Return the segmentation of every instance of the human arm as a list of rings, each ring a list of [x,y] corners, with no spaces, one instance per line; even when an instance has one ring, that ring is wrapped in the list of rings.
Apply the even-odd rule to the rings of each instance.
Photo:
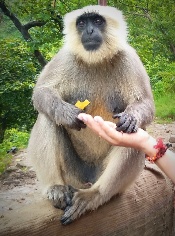
[[[82,113],[78,115],[78,118],[83,121],[86,125],[101,137],[113,145],[120,146],[130,147],[135,148],[141,150],[146,154],[151,157],[155,155],[157,151],[154,147],[157,143],[157,141],[145,131],[139,128],[137,132],[129,134],[116,131],[116,126],[113,122],[104,121],[101,117],[97,116],[93,118],[93,117],[87,114]],[[155,163],[175,184],[175,153],[174,153],[169,150],[167,150],[163,156],[155,161]]]

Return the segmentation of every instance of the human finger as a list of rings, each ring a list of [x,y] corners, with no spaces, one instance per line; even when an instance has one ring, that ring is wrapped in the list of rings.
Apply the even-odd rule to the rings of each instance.
[[[98,135],[102,135],[103,132],[100,126],[99,125],[94,119],[91,115],[83,113],[81,113],[78,115],[78,119],[82,120],[87,126],[88,127],[98,134]]]
[[[122,133],[115,130],[116,126],[113,122],[104,121],[101,117],[97,116],[95,118],[94,116],[94,120],[98,123],[101,128],[105,133],[105,134],[113,140],[115,140],[115,141],[117,145],[119,141],[120,143],[120,137],[121,139]]]
[[[83,113],[80,113],[78,116],[78,118],[82,120],[87,126],[88,127],[96,133],[97,133],[99,137],[104,139],[113,145],[117,145],[116,144],[115,140],[111,139],[106,133],[103,129],[103,128],[100,127],[100,125],[91,115]],[[101,121],[102,122],[107,124],[105,125],[109,127],[108,128],[114,127],[112,123],[112,122],[105,121],[100,117],[98,117],[97,120],[100,119]]]

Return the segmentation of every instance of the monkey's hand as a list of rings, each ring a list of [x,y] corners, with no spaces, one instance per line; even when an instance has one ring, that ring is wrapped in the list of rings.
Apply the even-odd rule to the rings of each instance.
[[[116,124],[117,127],[116,128],[117,131],[121,131],[125,133],[132,133],[137,132],[138,129],[137,124],[137,120],[133,115],[125,113],[126,112],[121,112],[123,113],[115,114],[113,115],[113,119],[118,118],[119,120]]]
[[[78,191],[71,186],[55,185],[49,188],[47,192],[48,199],[52,201],[53,206],[62,210],[64,210],[67,206],[71,206],[72,204],[72,198],[75,191]]]
[[[82,110],[78,108],[71,104],[67,103],[63,103],[61,110],[59,106],[55,109],[55,119],[57,124],[61,124],[67,126],[72,129],[81,130],[81,128],[86,128],[86,125],[80,120],[77,117],[79,113],[82,113]]]

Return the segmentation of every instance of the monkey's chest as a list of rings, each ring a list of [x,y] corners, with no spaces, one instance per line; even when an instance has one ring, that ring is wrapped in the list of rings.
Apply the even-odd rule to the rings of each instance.
[[[97,81],[93,83],[81,82],[78,84],[72,84],[72,86],[69,86],[70,89],[66,91],[65,96],[63,99],[70,104],[75,105],[78,100],[82,102],[87,99],[90,103],[84,110],[85,112],[94,116],[100,116],[104,119],[109,121],[116,122],[112,117],[114,112],[120,112],[124,110],[124,104],[120,98],[119,94],[114,87],[114,86],[107,83],[106,84],[100,81]],[[106,156],[109,151],[111,145],[105,141],[101,139],[89,129],[83,129],[79,131],[68,129],[69,136],[72,142],[77,154],[84,160],[89,162],[94,161],[102,160]]]
[[[103,118],[104,119],[110,121],[115,121],[112,119],[112,115],[113,113],[115,108],[110,103],[110,102],[105,100],[104,98],[99,96],[98,98],[97,96],[97,98],[93,100],[93,99],[91,100],[89,105],[85,108],[85,112],[92,115],[93,117],[96,116],[102,116]]]
[[[114,113],[119,113],[125,110],[126,106],[125,102],[123,98],[123,97],[119,91],[117,91],[117,88],[114,88],[110,85],[101,85],[95,84],[94,85],[82,86],[79,85],[71,87],[75,89],[69,89],[71,90],[67,91],[63,99],[67,102],[73,105],[75,105],[77,101],[83,102],[83,101],[87,100],[91,103],[84,109],[86,111],[85,112],[90,114],[93,116],[98,115],[103,117],[104,119],[111,120],[113,112]]]

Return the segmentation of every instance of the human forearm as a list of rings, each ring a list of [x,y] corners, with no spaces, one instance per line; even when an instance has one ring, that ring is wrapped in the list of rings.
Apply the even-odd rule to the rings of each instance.
[[[159,158],[154,162],[175,184],[175,153],[169,150],[167,150],[163,156]],[[141,148],[143,152],[147,154],[148,156],[152,157],[159,151],[153,147],[157,144],[157,140],[150,136],[148,140],[144,143],[144,147],[142,143],[142,145]]]
[[[175,184],[175,153],[169,150],[166,150],[165,154],[161,157],[159,158],[155,161],[154,162]],[[157,145],[157,140],[151,136],[149,134],[149,137],[144,136],[146,137],[144,139],[140,139],[140,142],[138,142],[138,145],[139,146],[135,147],[141,150],[150,157],[154,157],[158,152],[158,149],[154,149],[156,148],[153,146]],[[146,132],[142,130],[143,134],[144,134],[148,133]],[[140,130],[139,131],[140,133]]]
[[[82,120],[85,124],[102,138],[109,142],[113,145],[119,146],[132,147],[142,151],[150,157],[154,157],[157,153],[159,150],[154,147],[157,143],[156,139],[151,136],[145,131],[144,130],[139,128],[137,132],[135,133],[129,134],[116,131],[116,125],[113,123],[105,121],[100,117],[96,117],[94,118],[87,114],[81,114],[77,117]],[[171,152],[172,151],[167,150],[164,155],[155,161],[155,164],[158,165],[161,170],[175,183],[175,153]]]
[[[174,184],[175,182],[175,153],[174,153],[169,150],[168,149],[162,158],[158,159],[155,163],[173,182]]]

